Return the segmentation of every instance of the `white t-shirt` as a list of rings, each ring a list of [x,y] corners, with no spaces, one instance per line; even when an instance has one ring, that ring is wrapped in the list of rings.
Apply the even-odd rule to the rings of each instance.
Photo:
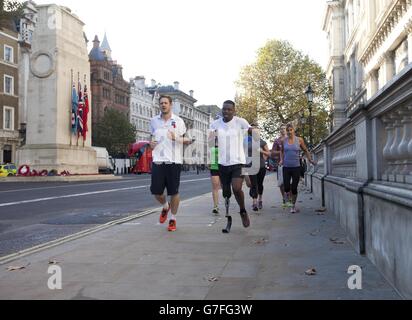
[[[217,130],[218,136],[218,144],[219,164],[223,166],[230,166],[240,164],[246,164],[246,158],[244,149],[243,144],[244,138],[247,134],[247,131],[250,127],[249,123],[244,119],[238,117],[234,117],[230,122],[226,123],[221,118],[213,122],[210,127],[211,130]]]
[[[183,163],[183,144],[173,141],[167,136],[169,131],[174,132],[176,137],[182,137],[186,132],[186,127],[184,121],[179,117],[173,114],[172,116],[168,121],[164,121],[161,115],[159,115],[151,119],[151,128],[152,140],[157,141],[158,144],[152,152],[153,162],[163,162],[181,164]]]

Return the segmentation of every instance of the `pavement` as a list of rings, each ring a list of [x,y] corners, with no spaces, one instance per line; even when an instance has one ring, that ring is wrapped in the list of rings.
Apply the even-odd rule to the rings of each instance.
[[[300,213],[290,214],[280,206],[281,201],[275,175],[269,175],[265,182],[264,209],[257,214],[250,211],[251,199],[246,197],[252,227],[243,229],[234,198],[231,207],[234,218],[231,234],[221,233],[226,224],[223,201],[221,201],[221,217],[214,217],[211,212],[212,202],[210,193],[182,202],[177,222],[178,229],[174,234],[166,231],[167,226],[158,224],[158,212],[42,251],[0,266],[0,299],[12,300],[16,299],[89,300],[101,299],[166,300],[273,300],[291,299],[352,300],[366,299],[389,300],[401,298],[367,258],[356,253],[331,212],[320,213],[315,211],[321,202],[302,188],[299,199]],[[362,290],[352,290],[348,289],[348,268],[353,265],[362,267]],[[61,267],[62,290],[52,290],[48,289],[49,267]],[[305,275],[306,270],[316,268],[316,275]]]

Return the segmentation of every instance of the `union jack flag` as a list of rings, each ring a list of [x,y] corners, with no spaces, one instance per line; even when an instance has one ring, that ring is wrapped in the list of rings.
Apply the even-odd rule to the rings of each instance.
[[[78,97],[75,86],[73,83],[72,90],[72,103],[71,122],[71,126],[72,134],[76,134],[77,132],[77,127],[78,123],[77,119],[78,107]]]
[[[77,122],[78,122],[77,127],[77,133],[78,137],[81,135],[83,135],[83,128],[84,130],[83,123],[84,104],[84,103],[81,85],[80,81],[78,84],[78,103]]]

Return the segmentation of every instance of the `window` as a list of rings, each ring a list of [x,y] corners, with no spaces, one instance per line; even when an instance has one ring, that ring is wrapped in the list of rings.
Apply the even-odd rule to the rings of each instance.
[[[12,47],[5,45],[4,46],[4,59],[5,61],[10,63],[14,63],[14,52],[13,47]]]
[[[14,95],[14,78],[12,76],[4,75],[4,93],[11,95]]]
[[[4,130],[14,130],[14,108],[8,107],[5,106],[3,109],[3,126]]]

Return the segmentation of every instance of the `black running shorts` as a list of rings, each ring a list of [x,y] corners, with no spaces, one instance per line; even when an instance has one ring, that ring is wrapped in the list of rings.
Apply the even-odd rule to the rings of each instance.
[[[153,195],[163,195],[166,187],[168,196],[173,196],[179,194],[180,178],[182,167],[182,165],[173,163],[171,164],[157,164],[153,163],[152,166],[151,182],[151,186],[150,190]]]
[[[210,173],[212,177],[219,176],[219,170],[210,170]]]
[[[222,184],[225,183],[231,183],[232,179],[237,178],[243,178],[242,173],[242,168],[245,166],[240,164],[239,165],[225,166],[219,165],[219,174]]]

